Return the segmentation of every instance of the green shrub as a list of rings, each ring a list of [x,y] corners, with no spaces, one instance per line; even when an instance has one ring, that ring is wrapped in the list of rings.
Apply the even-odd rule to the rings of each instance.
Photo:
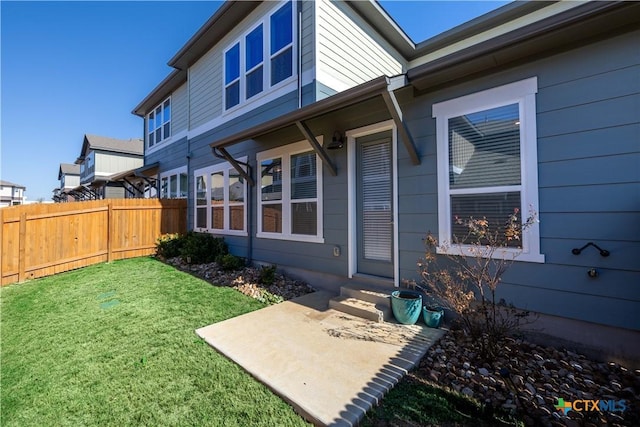
[[[183,237],[184,241],[180,251],[180,255],[184,261],[190,264],[200,264],[213,262],[219,257],[228,253],[228,248],[223,238],[217,238],[207,233],[189,232]]]
[[[260,275],[259,279],[261,284],[268,286],[271,286],[275,281],[275,277],[277,266],[275,265],[268,266],[262,266],[260,271]]]
[[[184,241],[182,237],[177,233],[173,234],[165,234],[161,236],[157,239],[156,246],[156,255],[166,258],[171,258],[175,257],[180,256],[181,251]]]
[[[227,271],[232,271],[242,269],[245,265],[245,260],[242,258],[229,253],[217,257],[216,261],[221,269]]]

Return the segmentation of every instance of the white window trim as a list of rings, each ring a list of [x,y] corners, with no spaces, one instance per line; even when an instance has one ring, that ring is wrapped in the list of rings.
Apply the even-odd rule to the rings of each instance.
[[[322,161],[316,153],[317,189],[317,232],[316,236],[295,234],[291,234],[291,218],[290,214],[292,202],[290,195],[291,190],[290,171],[290,160],[293,155],[314,150],[312,146],[305,140],[299,142],[257,153],[257,171],[260,173],[262,161],[277,158],[282,158],[283,179],[282,188],[282,198],[280,201],[282,205],[282,233],[262,232],[262,205],[263,207],[261,188],[260,184],[256,185],[257,209],[257,230],[256,237],[261,238],[317,243],[324,243],[323,230],[323,166]],[[322,146],[323,140],[323,136],[317,136],[318,141]],[[295,201],[297,202],[305,201],[304,199]]]
[[[161,185],[163,178],[167,178],[167,191],[170,195],[170,177],[176,174],[177,184],[177,192],[178,196],[173,199],[183,199],[188,197],[188,181],[187,166],[181,167],[166,171],[160,173],[158,177],[158,183],[160,184],[157,190],[157,194],[159,198],[170,199],[172,197],[161,197],[162,193],[162,189]],[[181,192],[180,183],[180,174],[187,174],[187,187],[184,192],[187,194],[183,197],[179,196]]]
[[[245,202],[235,202],[231,203],[229,200],[229,170],[235,170],[231,164],[227,162],[222,162],[206,167],[195,170],[193,174],[194,182],[194,203],[193,218],[194,230],[219,235],[247,236],[247,205],[248,189],[246,179],[244,185]],[[212,224],[211,211],[211,173],[224,172],[224,180],[223,189],[224,199],[223,204],[224,212],[223,229],[215,229],[208,226]],[[207,186],[205,195],[207,202],[205,206],[206,212],[206,220],[207,227],[196,227],[197,221],[197,189],[195,183],[198,176],[205,176]],[[243,230],[230,230],[230,206],[238,206],[241,205],[244,207]],[[247,163],[247,156],[236,159],[242,163]]]
[[[449,189],[449,156],[448,119],[453,117],[516,103],[519,105],[520,127],[521,185],[515,186],[487,187],[472,189],[464,189],[464,194],[512,191],[521,191],[521,215],[524,222],[527,218],[528,213],[532,210],[539,214],[536,112],[537,76],[524,80],[464,96],[433,105],[433,116],[436,120],[438,187],[438,207],[439,241],[448,240],[451,235],[451,215],[450,196],[458,191]],[[510,248],[501,248],[494,253],[494,257],[522,261],[544,263],[545,257],[540,252],[540,225],[536,222],[522,234],[522,249]],[[440,245],[437,249],[437,253],[467,256],[473,256],[470,245],[453,245],[449,242],[448,250]]]
[[[172,139],[173,131],[172,119],[173,113],[173,103],[170,95],[154,107],[145,117],[145,148],[152,150],[156,148],[159,144],[163,144],[168,141]],[[154,145],[149,147],[149,118],[152,111],[154,114],[158,107],[161,107],[162,111],[162,115],[164,118],[164,104],[169,101],[171,110],[170,115],[168,122],[170,126],[170,135],[168,136],[164,135],[164,125],[167,123],[163,121],[161,126],[162,130],[163,138],[159,141],[154,140]],[[154,126],[154,136],[155,134],[155,130],[158,128]],[[153,125],[155,126],[155,120]]]
[[[274,55],[270,55],[271,16],[285,5],[286,1],[278,1],[262,18],[227,45],[223,51],[222,60],[222,116],[244,110],[263,104],[262,99],[268,96],[273,92],[297,80],[298,45],[297,36],[297,2],[292,0],[292,43],[284,47]],[[245,70],[246,54],[246,36],[256,29],[261,23],[263,27],[263,90],[250,98],[246,99],[246,76],[251,72]],[[240,96],[238,104],[226,109],[226,88],[234,82],[226,84],[226,53],[233,48],[236,44],[240,44],[240,59],[239,86]],[[292,75],[272,86],[271,81],[271,58],[290,46],[292,47]]]

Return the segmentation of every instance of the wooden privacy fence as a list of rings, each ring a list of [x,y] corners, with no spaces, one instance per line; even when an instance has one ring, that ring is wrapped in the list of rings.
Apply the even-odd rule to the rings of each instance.
[[[54,274],[97,263],[154,254],[157,237],[166,233],[186,233],[187,203],[184,199],[171,200],[145,199],[112,199],[104,200],[55,204],[39,204],[0,208],[0,284],[4,285]]]

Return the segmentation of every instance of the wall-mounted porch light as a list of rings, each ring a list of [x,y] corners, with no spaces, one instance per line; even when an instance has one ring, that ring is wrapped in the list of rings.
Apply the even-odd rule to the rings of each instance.
[[[331,150],[341,149],[344,145],[344,141],[342,136],[340,132],[339,131],[335,131],[333,135],[332,141],[327,145],[326,149]]]

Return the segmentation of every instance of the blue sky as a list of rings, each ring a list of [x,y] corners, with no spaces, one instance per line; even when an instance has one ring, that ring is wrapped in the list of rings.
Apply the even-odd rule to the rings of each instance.
[[[28,200],[49,200],[56,185],[59,163],[73,163],[80,153],[83,135],[87,133],[126,139],[142,137],[142,119],[132,115],[131,110],[172,70],[165,64],[217,9],[221,3],[212,1],[66,2],[0,1],[0,79],[1,83],[0,116],[0,178],[26,186]],[[503,1],[381,1],[383,6],[415,42],[422,41],[507,3]]]

